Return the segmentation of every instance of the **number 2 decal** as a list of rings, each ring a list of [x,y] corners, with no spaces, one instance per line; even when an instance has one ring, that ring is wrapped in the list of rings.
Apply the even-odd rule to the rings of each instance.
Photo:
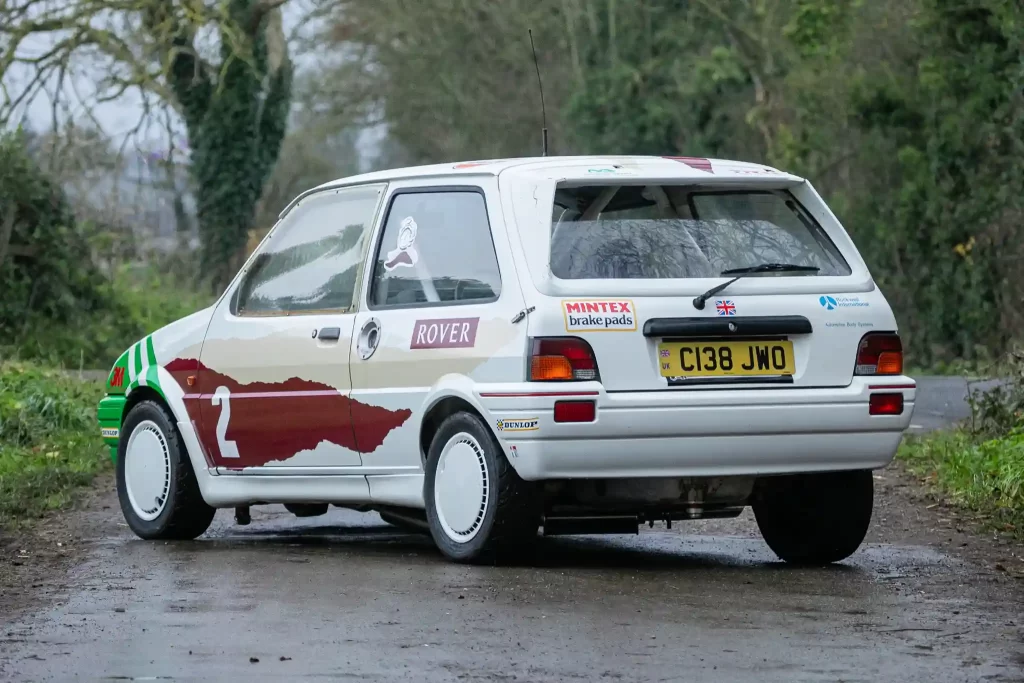
[[[232,440],[227,440],[226,434],[231,413],[230,402],[230,390],[224,386],[220,386],[215,391],[211,399],[213,406],[223,405],[216,427],[216,436],[221,457],[226,458],[240,458],[236,442]]]

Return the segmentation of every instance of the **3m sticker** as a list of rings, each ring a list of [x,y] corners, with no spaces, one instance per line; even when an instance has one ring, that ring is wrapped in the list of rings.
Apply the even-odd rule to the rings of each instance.
[[[101,428],[101,436],[104,438],[119,438],[119,428]]]
[[[112,373],[110,380],[110,387],[123,387],[124,381],[125,367],[115,367]]]
[[[415,266],[418,260],[418,254],[415,248],[415,243],[418,227],[414,219],[410,215],[401,221],[401,225],[397,239],[396,249],[389,252],[384,267],[387,272],[403,266],[408,267]]]
[[[566,331],[571,332],[604,331],[635,331],[637,327],[637,321],[635,313],[635,307],[632,300],[563,300],[562,305]]]
[[[534,418],[521,419],[517,420],[503,419],[497,420],[496,424],[498,431],[505,432],[515,432],[534,431],[539,429],[539,418],[533,417]]]
[[[439,319],[417,320],[414,324],[410,345],[410,349],[460,348],[470,348],[475,346],[479,318],[454,318],[450,319]]]

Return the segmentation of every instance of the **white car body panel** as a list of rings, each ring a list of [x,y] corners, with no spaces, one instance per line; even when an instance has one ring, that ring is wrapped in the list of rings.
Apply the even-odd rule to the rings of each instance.
[[[913,412],[915,385],[907,376],[854,376],[856,347],[865,331],[897,331],[893,314],[848,235],[808,182],[764,166],[737,162],[639,157],[555,157],[448,164],[373,173],[328,183],[300,196],[281,216],[306,197],[361,184],[387,185],[373,223],[353,312],[238,318],[230,303],[252,262],[273,237],[272,230],[215,305],[151,334],[158,390],[175,416],[206,502],[219,507],[258,502],[306,502],[423,507],[423,432],[430,409],[451,398],[465,402],[483,417],[519,475],[528,480],[647,477],[701,477],[878,468],[890,462]],[[723,281],[723,277],[682,280],[561,280],[550,273],[551,204],[557,184],[629,184],[646,180],[715,188],[787,189],[816,218],[851,267],[849,276],[744,278],[696,312],[692,298]],[[496,302],[375,309],[367,301],[375,254],[391,196],[409,188],[475,185],[484,195],[502,283]],[[791,385],[749,384],[739,387],[667,387],[658,370],[657,339],[643,336],[644,323],[653,318],[716,317],[716,299],[731,299],[739,316],[805,316],[814,332],[793,338],[796,368]],[[328,397],[349,412],[355,441],[330,437],[280,458],[240,457],[237,466],[221,451],[225,438],[246,451],[259,450],[259,439],[274,439],[274,431],[253,420],[253,433],[238,441],[234,422],[217,438],[211,425],[221,419],[224,404],[212,401],[220,384],[201,379],[206,370],[231,380],[232,406],[240,411],[247,389],[274,396],[286,386]],[[526,381],[531,337],[580,336],[592,345],[600,369],[601,382],[540,383]],[[634,330],[568,331],[563,300],[630,300]],[[473,345],[411,348],[418,322],[475,319]],[[597,417],[591,423],[555,423],[552,414],[556,400],[595,400]],[[868,395],[888,389],[904,394],[902,415],[869,416]],[[369,359],[359,356],[359,334],[372,319],[380,328],[380,342]],[[341,329],[338,341],[322,342],[313,333],[329,326]],[[499,428],[499,421],[531,424],[524,431]],[[852,305],[827,307],[819,302],[823,295]],[[126,395],[147,384],[133,374]],[[281,417],[269,409],[267,425]]]

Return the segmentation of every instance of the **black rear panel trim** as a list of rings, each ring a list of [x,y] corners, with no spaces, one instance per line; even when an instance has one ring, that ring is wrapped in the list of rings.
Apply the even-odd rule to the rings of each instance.
[[[813,329],[811,323],[805,316],[734,316],[687,318],[653,318],[646,321],[643,328],[644,337],[672,337],[676,338],[719,337],[730,338],[748,336],[811,334]]]
[[[690,377],[666,378],[669,387],[674,388],[693,386],[726,385],[769,384],[793,384],[794,380],[790,374],[780,376],[707,377]]]

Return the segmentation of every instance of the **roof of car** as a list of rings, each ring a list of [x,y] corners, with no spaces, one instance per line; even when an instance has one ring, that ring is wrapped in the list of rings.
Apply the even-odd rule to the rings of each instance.
[[[750,174],[777,174],[783,176],[790,175],[768,166],[740,161],[679,156],[548,156],[468,161],[390,169],[341,178],[323,184],[316,189],[324,189],[335,186],[413,178],[470,175],[497,175],[506,170],[533,171],[544,177],[561,173],[576,176],[582,166],[605,167],[617,167],[636,170],[672,169],[682,176],[706,177],[709,173],[715,175]]]
[[[455,162],[390,169],[341,178],[322,184],[299,195],[281,213],[281,217],[306,196],[322,190],[360,184],[412,179],[435,178],[439,179],[466,176],[495,176],[510,170],[518,175],[575,180],[613,176],[649,176],[678,178],[682,180],[715,178],[723,180],[757,176],[785,181],[800,181],[800,178],[765,165],[732,160],[679,156],[549,156]]]

